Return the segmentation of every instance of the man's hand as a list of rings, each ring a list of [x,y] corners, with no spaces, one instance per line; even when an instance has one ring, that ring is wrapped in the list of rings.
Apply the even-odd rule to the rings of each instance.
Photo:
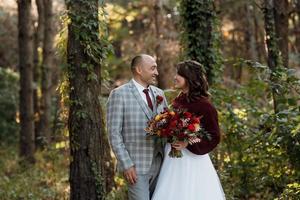
[[[173,148],[175,148],[177,150],[181,150],[187,147],[188,146],[188,142],[178,141],[176,142],[175,142],[171,144]]]
[[[124,171],[124,176],[127,181],[131,184],[135,184],[137,181],[137,175],[136,170],[134,166],[133,166],[128,169]]]

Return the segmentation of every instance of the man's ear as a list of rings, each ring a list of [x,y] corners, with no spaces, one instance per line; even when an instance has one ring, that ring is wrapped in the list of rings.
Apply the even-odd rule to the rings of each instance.
[[[137,74],[141,74],[142,72],[141,66],[139,65],[137,66],[136,67],[136,72]]]

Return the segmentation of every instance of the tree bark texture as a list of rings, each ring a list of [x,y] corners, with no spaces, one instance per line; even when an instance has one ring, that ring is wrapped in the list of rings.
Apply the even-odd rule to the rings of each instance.
[[[295,33],[296,37],[296,48],[298,53],[300,54],[300,0],[297,0],[296,6],[296,10],[298,18],[297,25],[295,29],[296,29],[295,31],[296,35]]]
[[[162,20],[162,16],[161,11],[162,13],[162,9],[160,6],[160,0],[156,0],[154,6],[153,5],[154,11],[154,18],[155,34],[156,40],[155,51],[157,62],[159,74],[158,79],[158,87],[165,89],[168,87],[168,83],[169,77],[168,69],[166,69],[167,65],[165,64],[165,60],[163,54],[163,49],[164,43],[161,32],[160,31],[160,23]]]
[[[106,170],[108,166],[106,160],[110,155],[110,151],[107,138],[104,132],[102,113],[101,107],[99,99],[101,90],[101,73],[101,67],[86,51],[87,48],[86,41],[100,42],[98,36],[99,29],[98,12],[98,0],[93,0],[89,1],[68,1],[67,6],[69,11],[70,23],[68,27],[67,59],[68,63],[68,74],[70,90],[69,92],[70,104],[68,124],[70,139],[71,160],[70,165],[70,185],[71,189],[70,200],[87,200],[104,199],[106,191],[108,190],[107,180],[112,180],[114,177],[108,177]],[[96,77],[89,79],[92,72]],[[87,33],[83,37],[82,33]],[[93,30],[89,29],[93,26]]]
[[[53,5],[52,0],[43,0],[44,6],[44,29],[43,52],[42,75],[42,79],[41,81],[42,85],[41,108],[41,113],[39,127],[42,143],[47,144],[51,141],[51,104],[52,90],[51,92],[52,84],[52,72],[54,55],[53,44],[54,40],[53,23],[53,13],[52,9]]]
[[[274,3],[274,10],[275,24],[275,28],[276,34],[278,41],[278,46],[280,50],[282,57],[284,67],[288,67],[289,58],[288,40],[289,28],[288,24],[289,16],[289,4],[288,0],[275,0]]]
[[[36,0],[37,11],[38,13],[38,18],[37,23],[34,34],[34,47],[33,51],[34,56],[33,60],[34,66],[33,74],[34,88],[33,94],[34,106],[35,126],[35,140],[36,146],[37,146],[41,145],[39,141],[41,137],[39,129],[40,113],[40,99],[38,95],[38,90],[41,78],[41,61],[39,53],[39,49],[43,48],[42,47],[44,31],[44,5],[43,0]]]
[[[265,0],[264,3],[264,20],[265,22],[266,40],[268,52],[268,65],[270,69],[270,70],[274,71],[281,66],[281,59],[280,52],[278,46],[275,27],[275,12],[274,1],[272,0]],[[274,109],[275,113],[279,113],[278,103],[279,93],[278,95],[276,91],[273,87],[272,91],[274,104]],[[275,78],[272,74],[271,78],[273,82],[276,82],[276,76]]]
[[[34,122],[33,99],[33,41],[31,17],[31,0],[17,0],[18,8],[18,31],[19,59],[20,81],[20,122],[21,126],[20,133],[20,156],[30,163],[32,163],[35,161],[34,156],[35,147],[34,138]]]
[[[215,26],[216,14],[215,10],[214,1],[210,0],[197,1],[191,0],[181,0],[181,18],[183,31],[186,36],[183,40],[184,45],[187,56],[187,58],[195,60],[201,63],[205,68],[208,81],[212,84],[214,77],[215,67],[217,63],[217,53],[215,50],[214,45],[216,37],[215,35]]]

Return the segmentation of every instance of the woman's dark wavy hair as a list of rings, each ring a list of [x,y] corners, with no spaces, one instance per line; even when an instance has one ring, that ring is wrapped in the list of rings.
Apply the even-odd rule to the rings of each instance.
[[[179,63],[177,65],[176,64],[177,72],[180,76],[184,77],[188,85],[189,89],[187,99],[190,103],[196,100],[201,97],[209,97],[210,95],[208,91],[209,87],[206,77],[206,75],[204,67],[199,62],[191,60],[187,60]]]

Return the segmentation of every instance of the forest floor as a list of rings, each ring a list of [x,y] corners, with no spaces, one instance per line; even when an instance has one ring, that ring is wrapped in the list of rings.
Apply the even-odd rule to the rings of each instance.
[[[69,199],[70,190],[69,183],[69,149],[62,143],[58,143],[47,149],[37,151],[35,155],[36,157],[36,161],[35,165],[28,167],[20,166],[19,162],[20,160],[18,156],[18,144],[0,144],[0,200],[65,200]],[[126,200],[127,188],[124,179],[119,176],[115,176],[114,179],[116,184],[112,191],[106,197],[107,200]]]
[[[35,165],[29,167],[19,166],[18,149],[18,144],[12,144],[8,145],[0,144],[0,194],[1,200],[13,200],[17,199],[19,200],[23,199],[38,200],[63,200],[69,198],[69,184],[68,180],[69,172],[69,152],[63,148],[53,148],[36,152],[36,161]]]

